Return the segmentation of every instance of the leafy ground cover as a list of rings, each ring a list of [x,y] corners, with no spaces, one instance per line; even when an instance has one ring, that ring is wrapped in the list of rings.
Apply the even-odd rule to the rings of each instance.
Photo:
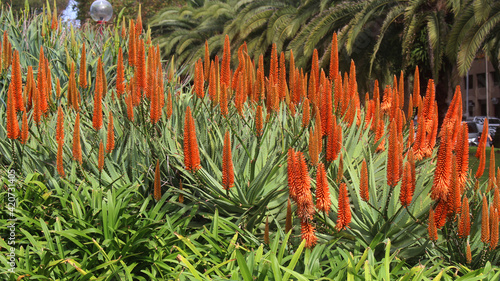
[[[252,61],[243,45],[237,48],[237,61],[231,61],[231,47],[226,38],[223,58],[202,56],[195,65],[175,69],[172,57],[165,61],[138,18],[114,29],[85,26],[78,30],[66,27],[46,15],[33,16],[26,12],[20,20],[4,9],[0,16],[2,34],[0,105],[0,162],[2,166],[1,232],[10,235],[0,241],[4,279],[69,280],[254,280],[392,280],[493,280],[498,278],[498,211],[500,203],[497,175],[489,172],[487,180],[482,178],[487,159],[485,144],[479,144],[478,169],[471,170],[466,127],[461,122],[461,95],[458,88],[442,127],[438,128],[437,111],[432,80],[426,91],[416,88],[405,94],[403,74],[390,85],[375,88],[364,99],[357,93],[355,63],[348,73],[338,73],[338,61],[334,48],[328,72],[318,68],[317,54],[311,69],[295,69],[293,54],[278,54],[275,48],[270,58]],[[415,132],[412,120],[415,113],[421,121]],[[12,252],[16,268],[9,272]],[[9,205],[9,197],[15,197],[17,204]],[[10,217],[17,218],[12,229]]]

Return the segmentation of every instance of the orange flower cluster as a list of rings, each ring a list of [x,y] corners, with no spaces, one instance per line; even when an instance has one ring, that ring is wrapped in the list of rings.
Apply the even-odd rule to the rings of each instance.
[[[232,158],[231,147],[231,143],[229,131],[226,131],[224,138],[223,154],[222,169],[222,182],[225,190],[229,190],[234,184],[234,171]]]
[[[191,113],[191,109],[188,105],[185,115],[184,132],[184,162],[186,170],[193,172],[196,172],[200,167],[200,161],[199,152],[196,135],[195,125],[194,120]]]
[[[160,172],[161,174],[159,163],[159,159],[157,159],[155,170],[154,183],[154,198],[157,202],[158,201],[162,198],[161,191],[161,177]]]
[[[338,214],[336,224],[336,229],[339,231],[344,229],[349,226],[349,225],[351,221],[351,212],[348,194],[345,182],[340,184],[338,199]]]

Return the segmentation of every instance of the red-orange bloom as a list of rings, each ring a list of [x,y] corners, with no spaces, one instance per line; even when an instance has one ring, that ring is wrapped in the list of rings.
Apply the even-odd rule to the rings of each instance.
[[[73,158],[81,164],[82,164],[82,153],[80,139],[80,116],[78,112],[77,114],[74,127],[73,140],[73,147],[72,152],[73,150]]]
[[[441,229],[445,224],[447,220],[448,211],[448,207],[449,207],[446,201],[440,200],[442,201],[439,201],[435,209],[435,224],[438,229]]]
[[[172,96],[171,93],[170,89],[168,89],[167,100],[167,109],[166,114],[167,118],[170,118],[173,112]]]
[[[302,234],[301,238],[306,241],[305,246],[307,248],[312,248],[316,245],[317,241],[317,238],[315,234],[315,230],[314,226],[310,224],[309,220],[302,220],[301,223],[301,234]]]
[[[363,201],[368,202],[369,200],[369,183],[367,167],[366,161],[367,160],[363,159],[360,175],[360,196]]]
[[[87,79],[86,60],[86,51],[85,42],[83,42],[82,51],[80,61],[79,80],[79,84],[82,89],[83,87],[83,89],[87,87]],[[120,49],[121,51],[121,46]]]
[[[495,153],[494,146],[491,146],[489,162],[489,172],[488,185],[487,192],[488,192],[492,189],[495,184],[496,179],[495,174]]]
[[[56,130],[56,138],[57,142],[60,142],[64,140],[64,114],[61,106],[58,107],[58,112]]]
[[[56,161],[57,169],[58,172],[61,177],[65,177],[64,167],[63,162],[63,145],[64,141],[62,140],[57,142],[58,144],[57,157]]]
[[[298,187],[298,176],[299,172],[297,170],[297,158],[296,153],[293,148],[288,149],[287,171],[288,181],[289,193],[289,197],[293,199],[296,203],[297,200],[296,193],[296,191]]]
[[[304,220],[312,219],[314,212],[314,206],[311,192],[310,179],[306,162],[304,155],[300,152],[297,152],[296,155],[297,159],[296,166],[297,180],[296,197],[297,207],[298,205],[297,213],[300,218]]]
[[[22,144],[25,144],[27,142],[29,135],[29,129],[28,124],[26,111],[23,111],[22,121],[21,138],[20,140]]]
[[[205,44],[204,62],[204,75],[205,81],[209,81],[208,80],[210,73],[210,56],[208,44],[208,42],[206,39]]]
[[[138,89],[141,90],[145,90],[147,85],[146,78],[146,66],[144,41],[139,39],[138,43],[137,55],[136,70],[137,81]]]
[[[157,161],[155,169],[154,184],[154,198],[157,202],[158,201],[162,198],[161,191],[161,177],[160,172],[161,174],[159,163],[159,159],[157,159]]]
[[[22,95],[22,84],[21,67],[19,57],[19,53],[16,49],[13,55],[12,67],[11,84],[16,112],[19,111],[24,111],[24,103]]]
[[[135,66],[136,60],[136,44],[135,39],[136,41],[135,28],[134,21],[131,19],[129,23],[129,37],[128,46],[129,54],[128,59],[130,67],[131,66]]]
[[[7,118],[6,122],[7,132],[7,137],[11,139],[17,139],[20,133],[19,126],[16,114],[15,103],[16,105],[14,94],[11,87],[10,86],[7,95],[8,95],[7,102]]]
[[[329,212],[331,204],[329,187],[326,175],[325,168],[323,163],[319,163],[317,172],[316,185],[316,208],[320,211],[327,213]]]
[[[438,157],[434,174],[434,179],[432,188],[431,193],[431,198],[436,201],[441,200],[446,200],[450,189],[451,167],[452,154],[450,142],[451,138],[448,128],[444,128],[443,137],[438,153]]]
[[[190,107],[188,106],[186,110],[186,114],[184,126],[184,162],[186,170],[193,172],[196,172],[200,167],[200,161],[199,152],[196,135],[195,125],[194,120],[192,116]]]
[[[303,103],[302,111],[302,126],[305,127],[309,125],[310,119],[310,105],[309,100],[310,99],[306,98]]]
[[[230,47],[230,43],[228,35],[226,33],[224,42],[223,55],[221,69],[221,84],[225,84],[228,88],[231,84],[231,75],[230,62],[231,56]]]
[[[489,243],[490,239],[490,231],[489,222],[488,205],[487,200],[485,195],[483,195],[482,207],[481,226],[481,241],[484,243]]]
[[[99,130],[102,127],[103,123],[102,102],[102,86],[98,86],[103,84],[100,75],[98,75],[96,83],[96,88],[94,96],[94,101],[93,122],[93,126],[95,130]]]
[[[461,188],[458,181],[457,164],[455,155],[453,155],[452,158],[452,167],[451,171],[450,188],[449,195],[447,201],[449,205],[449,211],[448,209],[449,214],[456,214],[459,212],[461,204]]]
[[[437,229],[436,226],[434,218],[434,210],[432,209],[430,209],[429,213],[428,232],[430,240],[435,241],[439,240],[438,239]]]
[[[333,34],[331,47],[330,62],[330,66],[329,77],[331,81],[335,81],[335,79],[337,76],[339,72],[338,67],[339,69],[338,58],[338,51],[337,36],[336,32]]]
[[[468,236],[470,233],[470,226],[471,228],[470,221],[469,206],[468,197],[464,196],[460,210],[460,218],[458,226],[458,235],[460,238],[464,238]]]
[[[262,107],[260,104],[257,108],[256,112],[255,123],[256,129],[256,133],[258,137],[262,136],[263,130],[263,118]]]
[[[338,211],[336,224],[336,228],[339,232],[340,231],[346,228],[350,224],[351,220],[351,212],[349,199],[347,191],[346,184],[345,183],[341,183],[340,185],[338,199]]]
[[[389,145],[387,159],[387,175],[386,173],[387,180],[387,184],[393,189],[398,183],[400,179],[400,175],[399,171],[400,169],[399,164],[399,148],[398,148],[400,144],[398,140],[397,131],[397,124],[393,119],[390,123],[389,140]]]
[[[107,136],[106,149],[107,153],[109,153],[114,149],[115,145],[114,129],[113,118],[112,112],[110,112],[107,131]]]
[[[490,206],[490,233],[490,248],[491,250],[495,249],[498,243],[499,237],[499,230],[498,211],[492,206]]]
[[[229,131],[226,131],[224,138],[223,154],[222,169],[222,182],[225,190],[229,190],[234,184],[234,171],[232,158],[231,147],[231,143]]]
[[[116,85],[117,96],[118,98],[125,92],[124,75],[123,55],[123,52],[121,46],[119,49],[117,63]]]
[[[463,188],[464,184],[468,177],[469,163],[469,150],[468,131],[468,127],[467,123],[462,123],[461,128],[456,147],[457,165],[458,176],[459,182],[460,187]]]
[[[403,178],[402,181],[400,195],[400,199],[401,205],[405,207],[409,206],[412,200],[413,192],[413,187],[411,171],[411,164],[407,161],[404,166]]]
[[[194,86],[194,91],[198,97],[203,98],[204,96],[204,81],[205,81],[203,69],[203,63],[201,59],[202,58],[200,58],[195,65],[195,69]]]

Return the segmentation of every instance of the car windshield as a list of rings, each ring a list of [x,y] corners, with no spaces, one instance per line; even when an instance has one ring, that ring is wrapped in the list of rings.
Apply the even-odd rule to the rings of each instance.
[[[477,133],[478,131],[477,125],[473,122],[467,122],[468,128],[469,133]]]

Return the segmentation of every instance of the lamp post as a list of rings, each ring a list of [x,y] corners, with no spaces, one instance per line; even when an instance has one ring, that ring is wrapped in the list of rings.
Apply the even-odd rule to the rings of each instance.
[[[113,10],[112,6],[108,1],[104,0],[97,0],[92,3],[92,4],[90,8],[90,14],[93,20],[97,22],[97,23],[101,25],[110,20],[113,14]]]

